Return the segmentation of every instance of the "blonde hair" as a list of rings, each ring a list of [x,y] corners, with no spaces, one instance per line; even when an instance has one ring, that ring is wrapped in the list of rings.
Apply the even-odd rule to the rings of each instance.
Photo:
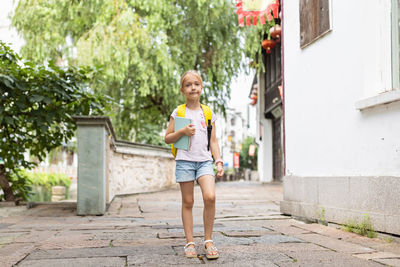
[[[201,84],[202,89],[203,87],[203,83],[202,79],[200,75],[197,71],[193,70],[189,70],[185,72],[181,77],[180,83],[180,87],[181,89],[183,88],[183,84],[186,78],[186,76],[190,74],[195,76],[200,82]]]

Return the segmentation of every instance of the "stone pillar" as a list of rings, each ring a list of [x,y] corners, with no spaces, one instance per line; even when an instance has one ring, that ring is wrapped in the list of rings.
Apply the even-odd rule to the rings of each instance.
[[[77,212],[78,215],[102,215],[106,212],[107,191],[108,185],[107,181],[108,175],[107,156],[108,136],[115,136],[109,117],[100,117],[78,116],[74,118],[77,124],[78,167],[78,175]]]

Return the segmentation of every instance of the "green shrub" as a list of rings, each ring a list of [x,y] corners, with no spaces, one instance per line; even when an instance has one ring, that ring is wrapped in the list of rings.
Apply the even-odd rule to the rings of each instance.
[[[31,194],[32,188],[32,184],[28,177],[27,173],[23,170],[18,170],[10,172],[9,181],[11,185],[10,185],[16,199],[26,201],[28,200]],[[1,202],[4,198],[4,194],[0,194],[0,200]]]
[[[51,190],[52,185],[53,186],[64,186],[67,188],[69,187],[71,183],[70,179],[66,174],[60,173],[41,173],[37,172],[39,173],[28,173],[29,180],[31,181],[32,185],[37,185],[45,187],[47,190]]]
[[[69,177],[65,174],[61,173],[38,173],[29,172],[23,169],[20,169],[10,175],[11,184],[12,190],[16,193],[16,197],[22,200],[27,201],[51,201],[51,186],[66,186],[66,198],[68,198],[69,188],[71,181]],[[0,193],[0,201],[5,197]]]
[[[320,210],[317,210],[318,222],[319,223],[323,225],[327,226],[328,224],[326,220],[325,213],[326,215],[326,211],[324,207],[321,207]]]
[[[343,230],[350,232],[353,232],[371,238],[377,237],[377,234],[373,228],[370,218],[368,214],[365,214],[363,218],[362,222],[359,223],[358,221],[354,220],[350,220],[343,226]]]

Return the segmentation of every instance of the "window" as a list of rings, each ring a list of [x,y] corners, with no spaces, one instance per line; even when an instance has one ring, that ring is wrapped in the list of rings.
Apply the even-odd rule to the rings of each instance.
[[[399,65],[400,51],[399,47],[400,47],[399,41],[400,41],[399,33],[400,33],[399,29],[400,21],[399,14],[400,14],[399,10],[400,6],[400,0],[392,0],[392,87],[396,89],[399,89],[400,81],[400,69]]]
[[[304,48],[330,31],[331,27],[330,18],[330,0],[300,0],[299,4],[300,6],[300,44],[301,48]]]

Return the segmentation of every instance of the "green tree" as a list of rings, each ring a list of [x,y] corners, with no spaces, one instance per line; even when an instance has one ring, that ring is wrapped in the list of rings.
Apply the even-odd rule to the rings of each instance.
[[[10,201],[15,201],[15,195],[9,183],[15,181],[19,183],[18,179],[10,180],[11,174],[15,173],[21,167],[30,168],[35,164],[24,157],[24,153],[28,151],[42,161],[48,152],[66,142],[73,136],[76,128],[72,115],[102,114],[109,102],[109,97],[95,95],[85,83],[91,78],[92,71],[88,69],[67,68],[63,69],[49,62],[47,67],[27,62],[23,63],[20,57],[0,40],[0,154],[0,158],[3,162],[0,166],[0,185],[4,192],[5,200]]]
[[[241,170],[247,168],[254,170],[257,170],[257,160],[258,150],[257,146],[253,137],[248,137],[243,141],[242,146],[242,148],[240,152],[240,168]],[[249,156],[249,149],[250,145],[255,145],[255,151],[254,156]]]
[[[205,87],[202,102],[212,105],[215,110],[224,111],[226,99],[230,97],[230,83],[240,67],[243,54],[240,39],[241,31],[237,24],[234,2],[230,0],[156,0],[152,1],[136,0],[72,0],[44,1],[20,0],[13,16],[13,24],[26,40],[26,44],[21,51],[22,55],[35,62],[63,59],[71,65],[82,64],[102,67],[102,71],[92,80],[94,88],[99,92],[107,94],[114,98],[118,104],[113,106],[111,115],[118,137],[128,140],[158,144],[163,140],[157,137],[166,126],[169,115],[176,106],[185,101],[179,91],[179,77],[186,70],[195,69],[200,72],[205,82]]]

